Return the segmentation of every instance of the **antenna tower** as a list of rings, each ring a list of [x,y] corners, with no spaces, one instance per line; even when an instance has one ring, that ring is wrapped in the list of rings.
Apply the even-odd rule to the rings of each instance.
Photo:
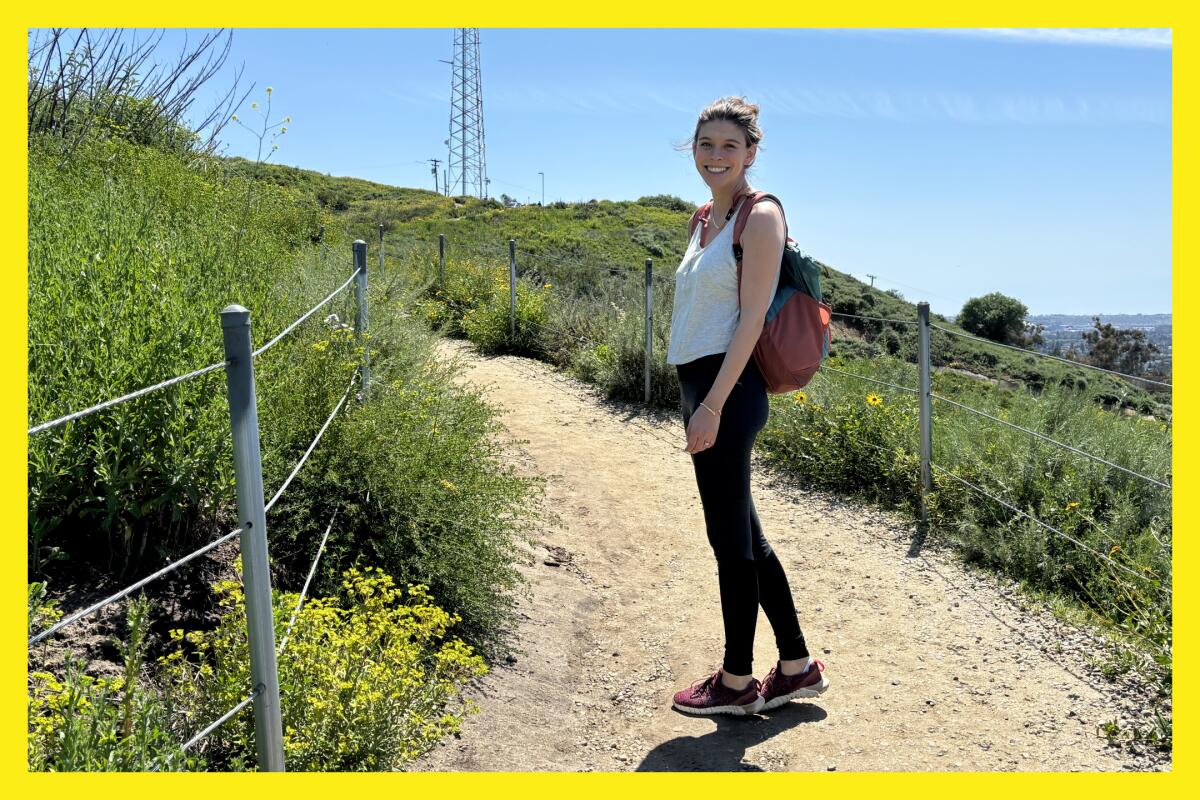
[[[471,195],[484,199],[487,189],[479,48],[479,29],[461,28],[455,30],[455,52],[452,66],[450,131],[447,182],[447,194]]]

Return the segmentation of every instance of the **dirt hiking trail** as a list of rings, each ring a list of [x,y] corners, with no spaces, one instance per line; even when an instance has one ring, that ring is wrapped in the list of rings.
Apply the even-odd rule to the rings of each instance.
[[[438,358],[463,364],[462,378],[504,411],[502,418],[515,443],[508,446],[521,474],[546,476],[546,504],[559,518],[542,533],[543,543],[522,568],[531,591],[521,602],[516,651],[467,693],[482,709],[465,720],[460,738],[450,738],[410,768],[419,771],[767,771],[1170,770],[1170,752],[1110,746],[1097,729],[1107,720],[1137,721],[1149,706],[1148,691],[1132,676],[1110,683],[1087,660],[1101,650],[1094,639],[1021,602],[1009,582],[965,567],[930,544],[910,555],[914,531],[902,520],[858,503],[812,492],[768,474],[755,457],[753,497],[766,534],[787,572],[810,651],[826,664],[830,688],[821,697],[745,718],[689,716],[671,709],[671,695],[719,667],[723,640],[716,571],[679,415],[603,401],[593,389],[529,358],[482,356],[466,341],[440,340]],[[774,640],[765,615],[759,613],[753,673],[761,679],[775,662]]]

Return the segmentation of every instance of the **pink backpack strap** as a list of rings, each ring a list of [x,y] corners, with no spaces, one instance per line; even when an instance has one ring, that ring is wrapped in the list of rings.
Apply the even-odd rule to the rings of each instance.
[[[695,230],[696,225],[702,217],[708,214],[713,202],[711,200],[699,207],[698,207],[693,214],[689,223],[689,242]]]
[[[783,216],[783,207],[781,201],[774,195],[764,192],[755,192],[748,196],[738,213],[733,232],[733,241],[734,245],[740,245],[740,237],[747,223],[753,206],[760,201],[766,199],[773,200],[779,207]],[[786,216],[784,216],[785,228],[785,242],[787,238],[787,231]]]

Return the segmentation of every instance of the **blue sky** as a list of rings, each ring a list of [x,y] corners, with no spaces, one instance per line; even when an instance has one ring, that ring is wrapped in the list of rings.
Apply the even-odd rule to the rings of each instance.
[[[699,204],[709,198],[689,156],[672,148],[690,135],[698,110],[715,97],[742,93],[761,105],[764,139],[752,184],[783,199],[792,236],[819,259],[861,278],[872,272],[879,287],[899,289],[909,300],[929,300],[937,313],[955,314],[967,298],[996,290],[1018,297],[1035,313],[1167,313],[1171,299],[1171,38],[1165,31],[622,30],[484,29],[480,34],[487,163],[492,192],[537,202],[544,171],[546,200],[629,199],[666,192]],[[245,81],[273,87],[273,115],[294,118],[273,161],[402,186],[434,188],[428,158],[445,159],[448,122],[452,29],[384,30],[235,30],[229,62],[197,101],[204,112],[243,63]],[[254,156],[254,140],[232,126],[224,133],[228,154]],[[165,55],[178,51],[183,32],[171,31],[160,47]]]

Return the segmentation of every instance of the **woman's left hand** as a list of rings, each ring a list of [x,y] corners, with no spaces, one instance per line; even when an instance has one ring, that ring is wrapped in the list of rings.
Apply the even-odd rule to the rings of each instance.
[[[690,454],[695,454],[710,447],[715,443],[720,421],[720,417],[712,413],[701,405],[691,416],[686,432],[687,442],[684,450]]]

